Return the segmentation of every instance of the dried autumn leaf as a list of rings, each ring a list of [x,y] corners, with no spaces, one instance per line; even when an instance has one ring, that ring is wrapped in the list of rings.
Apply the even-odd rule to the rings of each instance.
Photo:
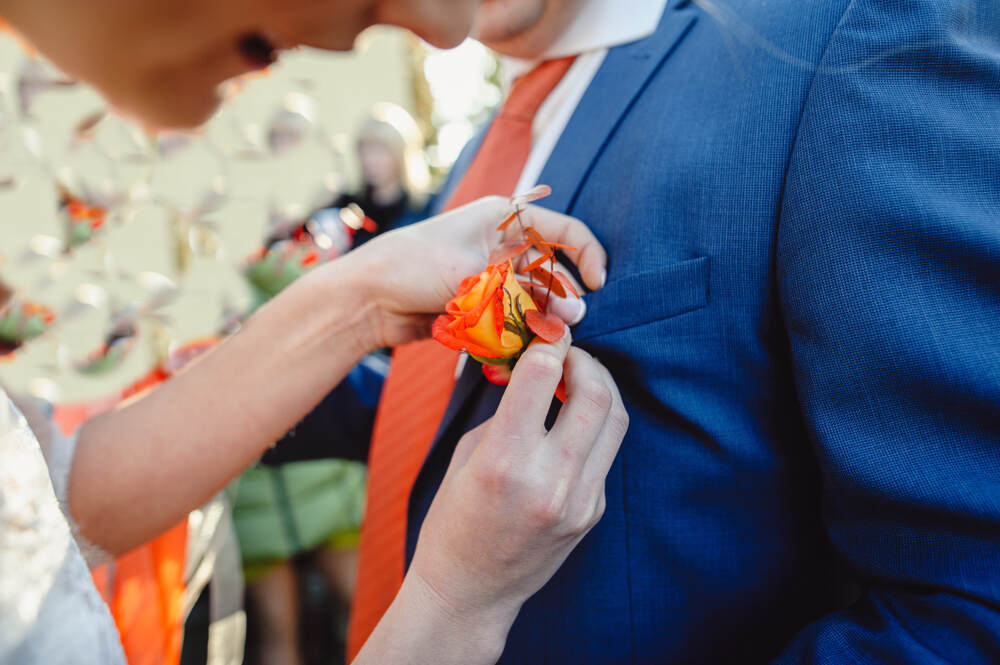
[[[534,247],[540,252],[544,254],[551,254],[553,249],[574,250],[578,248],[560,243],[548,241],[539,233],[534,228],[529,226],[524,228],[524,235],[531,240]]]
[[[544,198],[551,195],[552,191],[551,187],[543,184],[535,187],[525,192],[516,195],[511,198],[511,204],[515,206],[522,205]]]
[[[497,231],[503,231],[519,216],[519,211],[516,210],[508,216],[497,228]]]
[[[552,293],[558,297],[566,298],[567,293],[560,280],[547,269],[539,267],[533,270],[531,274],[533,278],[538,280],[543,283],[546,289],[550,289]]]
[[[494,249],[488,260],[489,264],[494,265],[504,263],[519,256],[532,246],[531,242],[527,240],[511,240]]]
[[[575,247],[560,243],[548,241],[544,241],[546,245],[547,245],[551,248],[556,248],[565,250],[574,251],[578,249]]]
[[[580,294],[576,288],[573,284],[569,277],[562,273],[556,270],[555,275],[568,291],[574,295],[575,297],[580,298]]]
[[[529,310],[525,315],[525,322],[530,330],[543,340],[549,343],[557,342],[564,335],[565,329],[565,324],[559,317],[551,313],[544,313],[537,310]]]
[[[525,236],[540,253],[545,254],[549,253],[549,247],[547,242],[533,227],[527,226],[523,231]]]
[[[519,272],[523,274],[528,274],[537,268],[542,267],[547,262],[553,259],[554,253],[550,251],[548,254],[544,254],[534,261],[520,269]]]

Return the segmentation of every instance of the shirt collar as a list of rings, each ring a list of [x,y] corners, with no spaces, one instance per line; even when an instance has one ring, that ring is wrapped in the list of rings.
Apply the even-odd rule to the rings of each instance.
[[[622,45],[648,37],[655,32],[668,0],[630,0],[626,11],[619,0],[584,0],[583,6],[572,22],[562,34],[538,59],[528,60],[506,57],[501,57],[504,67],[504,80],[508,84],[519,76],[529,71],[542,61],[590,52]]]

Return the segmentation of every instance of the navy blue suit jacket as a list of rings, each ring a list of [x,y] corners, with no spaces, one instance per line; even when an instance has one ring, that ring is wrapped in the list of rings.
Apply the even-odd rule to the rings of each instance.
[[[611,50],[539,178],[555,190],[542,204],[588,222],[610,255],[608,284],[586,297],[590,313],[574,332],[575,342],[603,361],[615,376],[631,417],[631,427],[607,481],[607,513],[550,582],[524,606],[510,634],[502,664],[818,663],[1000,663],[1000,2],[946,0],[673,0],[653,37]],[[409,554],[460,435],[493,414],[501,394],[472,362],[460,382],[410,500]],[[478,147],[472,145],[457,169],[460,173]]]

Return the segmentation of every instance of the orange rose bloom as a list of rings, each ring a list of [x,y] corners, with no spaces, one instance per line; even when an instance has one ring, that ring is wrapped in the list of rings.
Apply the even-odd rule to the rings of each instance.
[[[508,260],[505,264],[490,265],[481,274],[464,279],[455,298],[446,305],[446,314],[439,316],[433,325],[432,334],[437,341],[453,349],[466,351],[480,362],[491,364],[507,364],[521,353],[533,336],[524,320],[525,312],[538,309],[533,299],[517,280],[512,262]]]

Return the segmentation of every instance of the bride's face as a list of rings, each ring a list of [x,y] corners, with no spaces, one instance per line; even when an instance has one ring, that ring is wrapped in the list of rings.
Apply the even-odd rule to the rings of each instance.
[[[97,86],[112,104],[154,126],[179,127],[196,125],[205,120],[218,105],[218,84],[228,79],[269,65],[280,50],[302,45],[332,50],[350,50],[358,33],[376,22],[406,27],[436,46],[449,47],[458,44],[470,30],[479,0],[45,0],[6,0],[0,3],[2,13],[41,51],[67,72]]]

